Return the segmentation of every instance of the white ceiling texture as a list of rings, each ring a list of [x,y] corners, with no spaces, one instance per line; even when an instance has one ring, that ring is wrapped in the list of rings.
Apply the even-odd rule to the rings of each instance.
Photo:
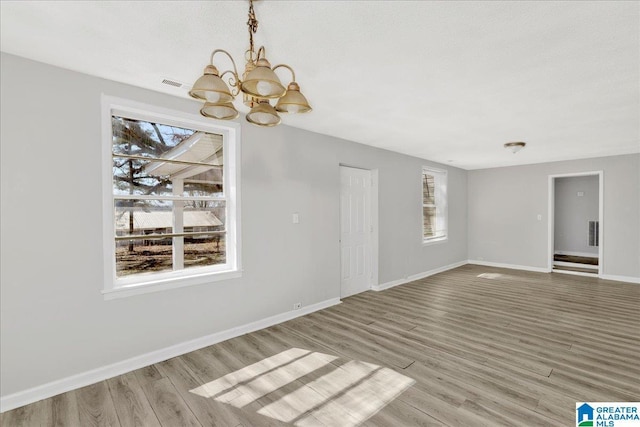
[[[464,168],[473,169],[640,152],[640,2],[631,2],[369,1],[288,1],[262,0],[254,4],[259,23],[256,45],[264,45],[271,64],[287,63],[295,69],[300,86],[314,108],[310,114],[285,116],[285,124]],[[161,83],[164,77],[191,85],[200,74],[214,48],[228,49],[242,68],[242,58],[248,46],[247,21],[248,1],[1,1],[1,51],[77,71],[187,98],[186,88],[174,88]],[[515,155],[502,147],[508,141],[527,141],[527,147]],[[285,71],[280,78],[289,82]]]

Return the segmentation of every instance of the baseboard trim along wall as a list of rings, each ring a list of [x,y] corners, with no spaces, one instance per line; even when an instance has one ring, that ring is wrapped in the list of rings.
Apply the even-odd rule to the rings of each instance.
[[[623,276],[603,274],[599,276],[601,279],[608,280],[624,282],[635,284],[640,284],[640,277]]]
[[[468,260],[469,264],[513,269],[545,273],[549,273],[552,271],[547,268],[534,267],[502,263],[491,262],[475,260]],[[597,277],[604,280],[616,281],[636,284],[640,284],[640,278],[629,276],[622,276],[616,275],[602,274]],[[589,276],[594,278],[594,275],[589,273],[583,274],[572,272],[557,271],[560,273]]]
[[[156,363],[233,338],[258,330],[263,329],[341,303],[340,298],[333,298],[328,300],[290,311],[282,313],[263,319],[216,333],[137,356],[126,360],[54,381],[0,398],[0,412],[5,412],[44,399],[66,392],[102,381]]]
[[[598,277],[597,274],[597,270],[592,273],[581,272],[577,271],[573,271],[557,269],[553,269],[552,273],[563,274],[574,275],[588,277]]]
[[[548,273],[552,271],[547,268],[535,267],[519,265],[503,263],[490,262],[486,261],[474,260],[468,260],[469,264],[485,266],[512,269],[528,271],[537,272]]]
[[[427,277],[433,275],[462,266],[468,263],[466,260],[455,263],[424,272],[408,276],[409,277],[388,282],[378,285],[374,285],[370,288],[374,291],[380,291],[384,290],[407,283]]]

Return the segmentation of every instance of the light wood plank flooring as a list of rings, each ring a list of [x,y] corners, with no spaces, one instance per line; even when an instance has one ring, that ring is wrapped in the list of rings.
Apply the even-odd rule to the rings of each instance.
[[[575,401],[640,401],[640,286],[563,274],[543,274],[469,265],[381,292],[367,292],[345,299],[343,304],[225,342],[2,414],[2,426],[278,426],[282,425],[453,426],[574,426]]]

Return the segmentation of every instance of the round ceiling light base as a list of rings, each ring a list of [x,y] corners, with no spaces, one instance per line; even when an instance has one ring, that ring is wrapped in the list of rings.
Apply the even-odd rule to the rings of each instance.
[[[524,142],[518,141],[520,142],[509,142],[504,144],[504,148],[510,149],[514,154],[518,152],[523,149],[526,145],[526,143]]]

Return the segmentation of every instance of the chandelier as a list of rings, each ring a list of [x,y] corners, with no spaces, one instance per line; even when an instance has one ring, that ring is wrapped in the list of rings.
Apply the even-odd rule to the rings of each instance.
[[[265,55],[265,50],[263,46],[255,50],[253,36],[257,31],[258,25],[253,6],[253,0],[249,0],[249,18],[247,23],[249,34],[249,48],[245,53],[245,68],[241,78],[238,73],[235,62],[230,54],[226,50],[218,49],[212,51],[209,64],[205,67],[203,75],[194,84],[189,92],[189,96],[205,102],[200,112],[203,116],[223,120],[235,119],[239,114],[232,102],[242,92],[243,103],[252,109],[246,116],[247,121],[258,126],[275,126],[281,123],[281,119],[278,113],[303,113],[311,111],[308,101],[300,91],[293,69],[284,63],[272,67]],[[218,54],[225,54],[231,61],[233,69],[220,72],[214,64],[214,57]],[[293,79],[285,89],[275,72],[279,67],[289,70]],[[229,73],[228,84],[222,79]],[[275,100],[275,106],[270,103]]]

